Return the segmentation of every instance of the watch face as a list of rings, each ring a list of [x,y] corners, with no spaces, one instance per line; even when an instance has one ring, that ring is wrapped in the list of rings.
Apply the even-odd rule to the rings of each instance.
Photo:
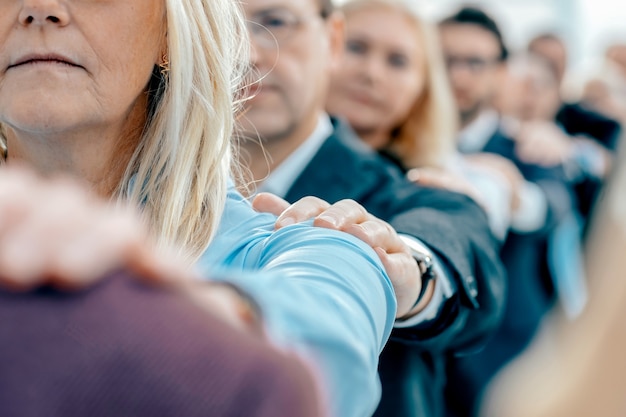
[[[408,247],[411,251],[414,258],[415,258],[422,275],[422,281],[428,280],[433,273],[433,259],[434,259],[430,250],[415,238],[404,235],[398,235],[401,239]]]

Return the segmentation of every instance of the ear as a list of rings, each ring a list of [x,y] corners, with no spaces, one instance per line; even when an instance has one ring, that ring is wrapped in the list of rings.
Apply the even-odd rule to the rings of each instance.
[[[329,46],[331,59],[330,64],[333,69],[340,65],[343,56],[345,45],[345,18],[343,13],[335,11],[327,18],[327,31],[329,35]]]

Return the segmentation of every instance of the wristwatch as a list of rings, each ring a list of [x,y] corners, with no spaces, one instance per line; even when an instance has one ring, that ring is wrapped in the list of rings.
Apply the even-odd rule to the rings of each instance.
[[[426,246],[416,239],[410,236],[398,234],[399,238],[406,244],[411,251],[412,255],[416,261],[421,274],[421,289],[417,299],[412,308],[412,309],[419,304],[425,293],[430,281],[436,278],[436,274],[434,266],[434,255]]]

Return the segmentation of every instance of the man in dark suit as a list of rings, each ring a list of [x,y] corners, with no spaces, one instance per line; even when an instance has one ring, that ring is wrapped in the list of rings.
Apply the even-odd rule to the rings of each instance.
[[[242,121],[242,161],[249,167],[254,179],[262,182],[260,189],[277,194],[292,202],[304,196],[313,195],[332,202],[350,198],[362,204],[371,214],[390,223],[419,261],[412,267],[426,289],[415,300],[416,309],[398,320],[390,342],[383,352],[379,369],[383,388],[382,401],[376,415],[393,416],[442,416],[443,370],[445,359],[454,353],[471,352],[479,348],[499,321],[505,289],[504,277],[497,255],[498,245],[490,233],[485,213],[468,197],[447,191],[422,188],[411,183],[392,165],[366,146],[346,125],[328,116],[323,110],[330,71],[343,47],[343,19],[333,11],[331,2],[322,0],[250,0],[244,5],[253,45],[251,64],[263,79],[253,98],[247,101]],[[364,234],[371,231],[362,225]]]
[[[570,164],[578,167],[579,174],[575,180],[575,190],[578,197],[578,204],[581,214],[586,217],[590,214],[608,171],[608,168],[591,170],[585,168],[596,160],[607,160],[600,167],[609,164],[611,154],[616,151],[622,131],[620,123],[606,115],[597,112],[579,102],[562,102],[553,120],[572,138],[572,144],[579,144],[574,149]],[[550,64],[556,76],[558,85],[561,86],[567,70],[567,49],[563,40],[555,34],[546,33],[537,36],[531,40],[528,46],[528,51],[543,58]]]
[[[293,416],[322,417],[321,409],[311,375],[296,358],[276,351],[261,337],[238,330],[194,304],[182,294],[147,285],[125,273],[117,273],[89,290],[74,294],[57,292],[50,288],[23,294],[0,292],[0,415],[9,417],[66,417],[143,416],[158,417],[255,416],[260,417]]]
[[[496,91],[499,72],[505,70],[508,53],[498,26],[487,14],[479,9],[466,7],[440,22],[442,45],[448,66],[448,70],[463,128],[459,136],[459,147],[462,152],[470,154],[484,152],[496,154],[504,157],[514,164],[521,176],[513,188],[518,204],[512,215],[511,228],[500,254],[509,276],[509,290],[503,322],[484,350],[471,358],[459,358],[450,363],[448,391],[449,416],[476,416],[483,389],[495,373],[506,363],[522,351],[531,340],[542,319],[553,303],[553,289],[546,256],[548,241],[555,227],[571,210],[571,194],[560,167],[546,168],[524,161],[519,155],[517,142],[509,134],[499,115],[491,105]]]

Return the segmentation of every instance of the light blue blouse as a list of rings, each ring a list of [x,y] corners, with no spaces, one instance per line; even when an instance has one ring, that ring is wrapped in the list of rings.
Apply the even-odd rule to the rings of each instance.
[[[243,289],[259,303],[270,337],[279,344],[300,351],[313,361],[319,372],[325,396],[334,417],[360,417],[372,415],[380,398],[380,385],[377,374],[378,356],[389,336],[394,323],[396,304],[393,288],[376,254],[369,246],[347,234],[313,227],[309,224],[298,224],[273,232],[275,216],[256,213],[245,199],[231,187],[219,230],[213,242],[197,265],[206,276],[228,280]],[[263,271],[254,273],[239,273],[242,271]]]

